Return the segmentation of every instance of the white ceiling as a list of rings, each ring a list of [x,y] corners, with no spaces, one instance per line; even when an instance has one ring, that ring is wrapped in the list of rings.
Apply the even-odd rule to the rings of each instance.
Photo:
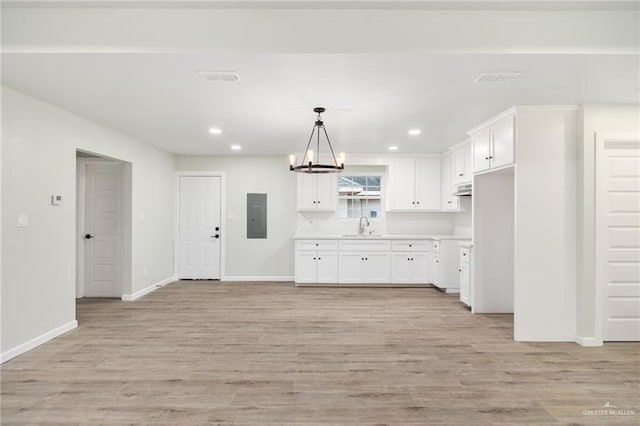
[[[192,6],[178,12],[160,9],[149,12],[141,10],[57,9],[11,8],[3,11],[2,83],[171,152],[182,154],[229,154],[232,143],[243,146],[240,154],[281,154],[303,150],[314,121],[313,106],[326,106],[325,124],[336,150],[348,152],[386,152],[389,145],[398,145],[398,153],[438,152],[464,139],[466,130],[512,105],[531,104],[638,103],[639,96],[638,15],[630,12],[490,12],[461,14],[438,11],[323,11],[325,20],[315,21],[318,11],[201,10]],[[486,71],[520,71],[521,77],[511,83],[473,83],[475,76]],[[199,70],[234,70],[240,74],[240,83],[205,82],[195,73]],[[419,127],[423,134],[411,138],[406,131]],[[222,128],[222,136],[209,135],[209,127]],[[327,24],[326,37],[313,32]],[[413,2],[425,5],[443,2]]]

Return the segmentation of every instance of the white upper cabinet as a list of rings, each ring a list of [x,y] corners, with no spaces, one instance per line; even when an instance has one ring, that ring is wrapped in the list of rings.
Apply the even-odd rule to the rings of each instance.
[[[313,174],[299,173],[297,177],[297,207],[298,211],[335,211],[337,207],[337,177],[335,173],[319,174]]]
[[[472,136],[472,148],[473,168],[473,172],[476,173],[490,169],[491,143],[491,130],[488,128]]]
[[[515,130],[515,113],[510,111],[470,131],[469,133],[472,139],[471,145],[473,164],[473,172],[477,173],[510,165],[514,162]]]
[[[436,158],[429,158],[425,159],[419,159],[415,160],[416,180],[416,208],[419,210],[438,210],[440,205],[440,161]]]
[[[453,152],[453,184],[454,186],[471,183],[472,179],[471,150],[471,143],[469,142],[463,145]]]
[[[515,117],[511,116],[504,119],[492,126],[492,144],[491,167],[494,168],[500,167],[511,164],[514,162]]]
[[[387,210],[412,210],[416,208],[415,199],[416,201],[416,187],[415,164],[415,160],[411,159],[402,159],[400,160],[390,160],[388,167],[388,178],[386,194],[387,194]]]
[[[452,183],[454,162],[454,154],[447,154],[442,157],[441,162],[441,175],[440,179],[441,183],[441,210],[446,211],[459,211],[459,196],[453,196],[452,193],[455,192],[455,187]]]
[[[440,210],[440,160],[436,158],[423,158],[421,159],[395,159],[390,161],[388,167],[387,198],[387,211],[435,211]]]

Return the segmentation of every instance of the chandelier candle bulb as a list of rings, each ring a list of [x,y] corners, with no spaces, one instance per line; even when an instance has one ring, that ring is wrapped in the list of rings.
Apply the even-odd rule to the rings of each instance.
[[[306,156],[308,164],[309,163],[313,163],[314,155],[314,151],[312,150],[308,150],[307,152],[307,156]]]
[[[296,161],[296,157],[295,154],[290,154],[289,157],[289,164],[292,168],[294,166]]]

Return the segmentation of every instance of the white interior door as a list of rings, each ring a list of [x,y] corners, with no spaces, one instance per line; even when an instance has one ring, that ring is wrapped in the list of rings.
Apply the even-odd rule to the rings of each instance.
[[[214,176],[180,176],[179,181],[179,279],[220,279],[221,237],[221,178]]]
[[[123,233],[123,215],[122,211],[123,199],[123,184],[122,165],[117,163],[105,163],[95,162],[86,164],[85,232],[84,265],[84,297],[121,297]]]
[[[598,284],[603,291],[603,341],[640,341],[640,138],[599,138],[596,177],[596,267]]]

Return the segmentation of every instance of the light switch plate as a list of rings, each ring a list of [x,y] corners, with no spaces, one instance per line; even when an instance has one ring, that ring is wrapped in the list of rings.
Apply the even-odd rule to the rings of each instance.
[[[28,214],[18,214],[17,219],[17,227],[28,227],[29,225],[29,218]]]

